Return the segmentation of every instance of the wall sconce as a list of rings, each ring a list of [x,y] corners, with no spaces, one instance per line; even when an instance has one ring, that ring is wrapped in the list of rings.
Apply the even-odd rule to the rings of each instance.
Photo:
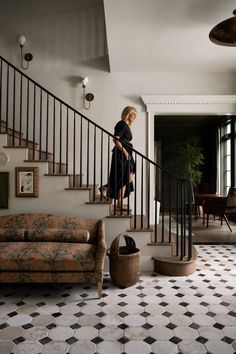
[[[91,93],[87,93],[87,95],[85,91],[86,85],[88,82],[88,77],[86,77],[82,80],[83,94],[83,105],[84,109],[88,110],[90,109],[90,105],[91,101],[95,100],[94,99],[94,95]],[[86,107],[86,101],[88,101],[88,105]]]
[[[26,37],[23,35],[21,35],[18,39],[18,41],[20,45],[21,64],[21,68],[25,70],[28,69],[29,65],[29,62],[33,59],[33,55],[30,53],[23,54],[23,48],[26,41]],[[24,65],[24,60],[26,63],[26,65]]]

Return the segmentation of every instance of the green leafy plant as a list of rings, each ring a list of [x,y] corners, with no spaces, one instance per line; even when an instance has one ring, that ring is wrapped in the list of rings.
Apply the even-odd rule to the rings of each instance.
[[[183,145],[178,151],[179,159],[180,173],[181,177],[192,180],[194,186],[195,186],[201,182],[202,173],[199,166],[204,165],[204,157],[201,146],[200,147],[199,139],[196,137],[192,137],[194,138],[189,138],[183,141]]]

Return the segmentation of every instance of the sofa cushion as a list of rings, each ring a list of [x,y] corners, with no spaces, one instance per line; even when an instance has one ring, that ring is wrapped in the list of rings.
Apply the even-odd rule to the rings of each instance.
[[[46,228],[48,229],[44,229],[40,230],[36,229],[27,230],[27,241],[36,242],[36,241],[63,242],[82,243],[86,243],[89,241],[90,235],[89,231],[84,229],[73,229],[51,228]]]
[[[95,245],[84,243],[80,243],[46,242],[2,242],[0,249],[0,271],[58,271],[56,272],[65,271],[94,271],[95,267],[96,249]]]
[[[19,228],[21,229],[15,228],[17,229],[11,228],[0,228],[0,242],[6,241],[10,242],[15,241],[25,241],[26,230]]]

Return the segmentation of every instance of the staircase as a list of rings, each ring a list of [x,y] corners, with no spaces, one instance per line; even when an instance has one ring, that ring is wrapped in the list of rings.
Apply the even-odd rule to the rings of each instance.
[[[136,245],[141,251],[141,271],[156,271],[160,273],[174,275],[191,274],[195,269],[196,252],[192,245],[191,216],[191,190],[189,181],[179,179],[173,176],[137,151],[133,149],[133,155],[136,163],[135,190],[127,201],[129,211],[117,211],[115,206],[110,202],[103,200],[98,190],[99,186],[107,183],[110,166],[110,154],[113,144],[113,136],[108,132],[56,97],[17,69],[0,56],[0,107],[1,111],[0,138],[0,153],[6,154],[9,162],[0,166],[0,171],[10,171],[10,184],[9,209],[1,209],[0,215],[21,212],[44,212],[84,217],[105,218],[107,246],[120,233],[127,233],[134,238]],[[39,173],[39,198],[15,198],[15,167],[38,167]]]

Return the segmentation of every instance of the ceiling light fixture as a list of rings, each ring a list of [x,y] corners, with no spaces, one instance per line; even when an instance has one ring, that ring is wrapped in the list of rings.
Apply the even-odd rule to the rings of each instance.
[[[215,44],[225,46],[236,46],[236,10],[233,11],[234,16],[221,22],[218,24],[210,31],[209,36],[210,40]]]

